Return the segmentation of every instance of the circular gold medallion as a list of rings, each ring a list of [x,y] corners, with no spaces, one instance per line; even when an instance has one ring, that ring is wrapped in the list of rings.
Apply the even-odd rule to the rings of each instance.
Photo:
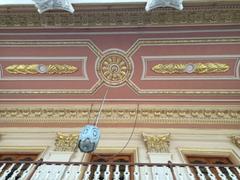
[[[102,58],[98,64],[97,69],[98,72],[100,77],[104,80],[104,82],[112,86],[117,86],[123,84],[130,76],[130,72],[131,74],[132,67],[130,63],[123,55],[116,53],[110,53],[108,54]]]

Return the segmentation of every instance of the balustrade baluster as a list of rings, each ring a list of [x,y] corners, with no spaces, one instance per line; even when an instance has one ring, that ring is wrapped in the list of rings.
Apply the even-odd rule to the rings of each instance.
[[[239,167],[235,167],[236,171],[237,171],[239,176],[240,176],[240,171]]]
[[[120,176],[119,165],[116,165],[116,168],[114,172],[114,180],[119,180]]]
[[[31,173],[35,166],[36,165],[32,164],[28,166],[28,168],[24,171],[23,172],[21,176],[18,180],[26,180]]]
[[[168,180],[172,180],[173,178],[173,176],[170,168],[165,166],[163,167],[164,171],[165,179]]]
[[[232,179],[233,180],[238,180],[238,179],[235,174],[231,171],[229,167],[225,167],[225,168],[227,171],[229,175]]]
[[[65,165],[59,165],[61,166],[55,166],[56,169],[58,167],[58,171],[57,171],[55,175],[54,173],[54,180],[58,180],[61,179],[62,175],[63,176],[64,171],[66,167]]]
[[[100,174],[101,176],[101,170],[100,172],[101,165],[97,165],[97,168],[95,172],[94,173],[94,180],[99,180]]]
[[[197,166],[195,167],[197,171],[197,174],[200,180],[206,180],[205,176],[204,175],[201,171],[199,167]]]
[[[11,173],[12,170],[15,165],[15,163],[11,165],[3,174],[0,178],[0,180],[5,180],[7,176]]]
[[[6,163],[4,163],[0,168],[0,174],[2,171],[6,165]]]
[[[130,178],[130,176],[129,165],[125,165],[124,178],[124,180],[129,180]]]
[[[222,180],[227,180],[226,176],[225,176],[219,168],[220,167],[216,167],[216,169],[218,173],[218,175],[221,179]]]
[[[63,180],[67,180],[71,178],[72,172],[74,166],[71,164],[67,169],[67,170],[63,178]]]
[[[175,176],[177,179],[178,180],[184,180],[183,171],[184,173],[184,171],[182,167],[177,166],[173,168]]]
[[[144,178],[143,179],[145,180],[149,180],[149,171],[147,166],[144,166]]]
[[[190,168],[190,167],[187,166],[186,168],[189,180],[190,179],[191,180],[195,180],[194,174],[192,172]]]
[[[34,173],[31,179],[32,180],[38,180],[38,178],[42,175],[40,174],[44,171],[43,170],[46,165],[41,165],[41,167],[40,165]]]
[[[159,180],[160,176],[159,178],[160,175],[158,171],[159,171],[159,167],[155,166],[152,167],[153,179],[155,180]]]
[[[135,164],[134,171],[134,180],[139,180],[140,178],[139,167],[136,165]]]
[[[12,175],[8,180],[15,180],[17,176],[21,171],[21,170],[24,165],[25,164],[21,164],[18,168],[18,169],[15,170]]]
[[[215,176],[211,171],[209,167],[205,167],[208,173],[209,178],[212,180],[216,180],[216,177]]]
[[[91,172],[91,165],[88,165],[88,167],[84,174],[84,180],[88,180],[90,176]]]
[[[107,165],[106,169],[104,173],[104,180],[109,180],[110,174],[110,165]]]

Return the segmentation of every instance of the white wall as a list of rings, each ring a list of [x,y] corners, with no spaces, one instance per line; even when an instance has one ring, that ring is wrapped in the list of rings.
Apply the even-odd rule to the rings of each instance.
[[[151,134],[164,134],[169,132],[171,133],[170,152],[172,155],[172,161],[180,163],[184,161],[179,151],[179,148],[186,148],[194,150],[200,150],[207,151],[205,150],[224,151],[230,151],[234,152],[238,160],[240,156],[240,149],[231,143],[230,137],[233,135],[239,135],[239,130],[233,130],[193,129],[157,129],[137,128],[130,142],[127,147],[126,151],[136,151],[137,153],[136,162],[150,162],[149,156],[146,148],[142,138],[142,134],[143,132]],[[0,150],[11,148],[18,148],[23,149],[29,147],[45,147],[46,151],[43,156],[49,155],[49,153],[53,153],[55,140],[56,132],[78,133],[79,129],[75,128],[51,128],[1,128],[0,133]],[[114,153],[118,152],[126,143],[131,133],[132,129],[128,128],[102,128],[101,131],[101,138],[98,147],[97,151],[102,151],[107,150]],[[81,161],[83,153],[79,152],[79,151],[72,156],[72,161]]]

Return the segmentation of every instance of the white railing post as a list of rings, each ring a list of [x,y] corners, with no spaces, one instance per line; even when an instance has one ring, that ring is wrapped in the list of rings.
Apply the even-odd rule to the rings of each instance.
[[[143,175],[144,179],[143,177],[144,180],[149,180],[149,174],[148,167],[146,166],[144,166],[144,177]]]
[[[227,180],[226,176],[223,174],[219,167],[216,167],[216,169],[218,173],[218,175],[221,179],[222,180]]]
[[[155,180],[159,180],[160,176],[159,178],[160,175],[158,171],[159,169],[159,167],[155,166],[152,167],[153,179]]]
[[[191,180],[195,180],[194,174],[192,172],[190,168],[190,167],[187,166],[186,168],[189,180],[190,179]]]
[[[95,172],[94,173],[94,180],[98,180],[101,174],[101,170],[100,172],[101,165],[97,165],[97,168]]]
[[[125,165],[124,178],[124,180],[129,180],[130,178],[129,165]]]
[[[238,179],[235,175],[230,169],[229,167],[225,167],[225,168],[227,171],[229,175],[232,179],[233,180],[238,180]]]
[[[239,167],[235,167],[236,171],[237,171],[239,176],[240,176],[240,171]]]
[[[0,180],[5,180],[7,176],[11,173],[12,170],[15,165],[15,163],[11,165],[3,174],[0,178]]]
[[[172,172],[170,168],[165,166],[163,167],[166,180],[172,180],[173,178]]]
[[[4,163],[0,168],[0,174],[2,171],[6,165],[6,163]]]
[[[18,168],[18,169],[15,170],[12,175],[9,179],[10,180],[15,180],[17,176],[21,171],[21,170],[24,165],[25,164],[21,164]]]
[[[135,164],[134,171],[134,180],[139,180],[140,178],[139,167],[136,165]]]
[[[90,176],[91,172],[91,165],[88,165],[88,167],[84,174],[84,179],[82,180],[88,180]]]
[[[107,165],[106,169],[104,173],[104,180],[109,180],[110,176],[110,165]]]
[[[215,176],[211,171],[209,167],[205,167],[208,173],[209,178],[212,180],[217,180]]]
[[[120,176],[119,165],[116,165],[116,168],[114,172],[114,180],[119,180]]]
[[[184,180],[184,173],[182,167],[177,166],[173,168],[175,176],[177,179],[178,180]]]
[[[26,180],[30,174],[31,174],[34,169],[36,165],[32,164],[31,163],[25,171],[24,171],[19,179],[20,180]]]
[[[206,180],[206,179],[204,175],[201,171],[199,167],[199,166],[194,167],[196,168],[197,172],[197,174],[200,180]]]

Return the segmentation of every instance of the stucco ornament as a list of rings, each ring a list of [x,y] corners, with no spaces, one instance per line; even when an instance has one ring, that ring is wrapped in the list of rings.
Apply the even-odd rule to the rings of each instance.
[[[15,64],[13,65],[7,66],[5,69],[8,73],[13,74],[32,74],[30,75],[39,74],[70,74],[75,72],[79,69],[76,67],[71,65],[63,64],[51,64],[47,65],[41,64]]]
[[[143,133],[144,142],[146,143],[147,149],[148,152],[161,153],[167,153],[169,152],[170,138],[170,133],[166,134],[156,135],[152,135]]]
[[[57,133],[57,136],[55,142],[55,151],[74,151],[77,144],[78,136],[78,134],[70,134],[60,133],[61,132]]]
[[[183,0],[148,0],[146,5],[145,8],[146,11],[149,11],[159,7],[171,7],[175,8],[179,10],[182,10],[183,9],[183,5],[182,4]]]
[[[132,71],[132,66],[130,62],[121,54],[120,53],[112,52],[114,53],[110,53],[102,58],[98,64],[97,66],[97,70],[99,74],[99,75],[103,80],[106,83],[112,86],[117,86],[122,84],[129,79],[130,75]]]
[[[37,6],[38,11],[40,14],[46,11],[56,9],[64,10],[69,12],[72,13],[74,12],[74,9],[71,3],[67,0],[33,0],[35,3],[36,8]]]
[[[240,136],[232,136],[231,139],[233,144],[235,144],[239,149],[240,147]]]
[[[93,152],[96,148],[100,138],[100,130],[96,126],[90,125],[86,125],[82,130],[80,133],[78,146],[80,150],[81,151],[87,153]]]

